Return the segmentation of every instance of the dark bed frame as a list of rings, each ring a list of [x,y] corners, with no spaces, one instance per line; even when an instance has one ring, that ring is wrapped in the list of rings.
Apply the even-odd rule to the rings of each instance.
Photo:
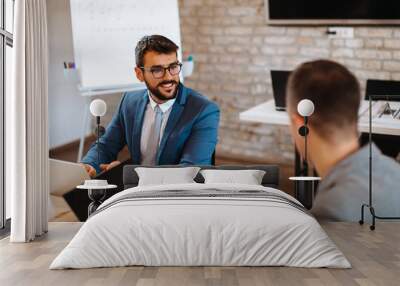
[[[132,165],[131,161],[128,160],[106,172],[99,175],[95,179],[106,179],[108,183],[117,185],[117,189],[110,189],[107,193],[106,198],[108,198],[115,194],[124,190],[138,185],[138,176],[134,169],[140,165]],[[204,169],[220,169],[231,170],[250,169],[265,170],[266,172],[263,178],[262,183],[263,186],[277,188],[279,187],[279,167],[276,165],[250,165],[246,166],[234,165],[223,165],[219,166],[198,166]],[[88,214],[88,207],[91,202],[88,197],[87,191],[75,189],[63,195],[66,201],[80,221],[86,221]],[[199,183],[204,183],[204,178],[199,174],[194,180]],[[185,166],[169,165],[157,166],[158,167],[183,167]],[[144,165],[139,167],[145,167]]]
[[[267,171],[262,180],[262,185],[266,187],[279,188],[279,167],[276,165],[249,165],[245,166],[233,165],[222,165],[218,166],[197,166],[203,170],[207,169],[228,170],[248,170],[253,169]],[[136,167],[145,167],[147,166],[131,165],[125,165],[123,171],[123,181],[124,189],[135,187],[138,185],[139,178],[135,170]],[[204,183],[204,179],[200,173],[194,178],[195,182],[200,183]],[[183,167],[187,167],[188,166],[165,165],[163,166],[157,166],[157,168],[170,168]]]

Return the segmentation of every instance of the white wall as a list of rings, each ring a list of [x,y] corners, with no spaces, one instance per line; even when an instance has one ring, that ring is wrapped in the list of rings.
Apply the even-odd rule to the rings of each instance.
[[[69,4],[69,0],[47,0],[48,29],[49,49],[49,140],[50,148],[66,144],[79,138],[83,124],[84,109],[85,99],[79,95],[77,88],[78,78],[71,72],[67,75],[64,74],[63,62],[73,62],[74,58],[73,54],[72,33]]]
[[[84,121],[85,98],[79,95],[77,87],[78,83],[78,78],[76,73],[72,69],[65,75],[63,62],[73,62],[74,60],[72,29],[69,0],[47,0],[48,29],[49,49],[49,138],[50,149],[76,140],[80,138]],[[102,123],[105,127],[110,120],[117,106],[122,95],[121,93],[99,96],[107,102],[107,113],[102,119]],[[87,135],[91,133],[93,121],[90,115],[89,116],[92,124],[88,124]],[[91,97],[90,101],[95,98]]]

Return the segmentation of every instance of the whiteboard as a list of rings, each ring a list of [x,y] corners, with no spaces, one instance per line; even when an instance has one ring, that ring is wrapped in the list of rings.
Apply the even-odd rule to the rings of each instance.
[[[167,37],[181,47],[178,4],[178,0],[70,0],[74,53],[76,68],[79,74],[81,91],[100,90],[128,90],[140,84],[134,73],[135,61],[135,48],[138,41],[145,35],[159,34]],[[180,47],[177,58],[182,59]]]

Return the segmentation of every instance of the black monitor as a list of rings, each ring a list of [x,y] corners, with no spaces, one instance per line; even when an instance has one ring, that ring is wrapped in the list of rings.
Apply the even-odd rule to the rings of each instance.
[[[372,95],[372,100],[381,100],[396,101],[400,101],[400,81],[387,80],[369,79],[368,78],[366,85],[366,92],[365,99],[368,100],[370,95],[371,97]]]
[[[359,24],[366,25],[400,25],[400,1],[398,0],[305,0],[265,0],[265,4],[267,19],[268,23],[273,24],[298,25],[307,25],[311,24],[322,25],[336,24],[343,25],[355,25]]]
[[[285,111],[286,109],[286,88],[288,79],[291,72],[292,71],[275,70],[271,70],[271,75],[273,94],[275,102],[275,106],[276,110],[281,111]]]

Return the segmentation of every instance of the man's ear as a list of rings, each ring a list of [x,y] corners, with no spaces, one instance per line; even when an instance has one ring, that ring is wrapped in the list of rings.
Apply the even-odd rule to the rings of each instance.
[[[145,81],[144,80],[144,74],[143,70],[138,67],[135,67],[135,72],[137,79],[141,82]]]

